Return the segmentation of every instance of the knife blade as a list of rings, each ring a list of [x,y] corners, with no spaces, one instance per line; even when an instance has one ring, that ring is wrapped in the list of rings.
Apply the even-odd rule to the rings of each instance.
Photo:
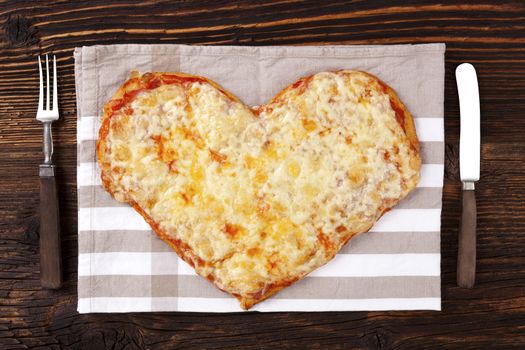
[[[475,283],[476,259],[476,227],[477,219],[475,189],[475,183],[480,177],[480,115],[479,92],[477,76],[474,66],[468,63],[462,63],[456,69],[456,78],[458,90],[460,110],[460,176],[462,183],[462,214],[458,240],[458,250],[457,283],[459,287],[472,288]]]

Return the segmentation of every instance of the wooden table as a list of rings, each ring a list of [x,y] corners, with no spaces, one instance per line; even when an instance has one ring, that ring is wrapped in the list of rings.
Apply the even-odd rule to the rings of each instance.
[[[126,1],[115,3],[104,1],[51,2],[15,1],[0,3],[0,306],[0,348],[51,347],[132,349],[137,348],[351,348],[458,348],[467,349],[524,348],[525,338],[525,3],[521,1],[483,1],[476,5],[463,1],[364,1],[320,3],[316,1],[303,2],[223,1],[182,2]],[[443,42],[447,43],[445,110],[446,138],[446,164],[442,228],[442,312],[241,313],[237,314],[152,313],[78,315],[76,311],[77,258],[76,117],[72,51],[75,46],[122,43],[165,43],[263,45],[422,43]],[[60,291],[42,290],[39,283],[38,212],[38,188],[37,165],[41,160],[41,125],[34,120],[37,104],[37,54],[56,53],[59,61],[61,119],[55,127],[56,160],[59,167],[65,285]],[[460,193],[458,167],[459,115],[454,68],[463,61],[472,62],[477,68],[480,86],[482,121],[482,147],[481,180],[478,185],[478,262],[477,285],[471,290],[457,288],[455,280]]]

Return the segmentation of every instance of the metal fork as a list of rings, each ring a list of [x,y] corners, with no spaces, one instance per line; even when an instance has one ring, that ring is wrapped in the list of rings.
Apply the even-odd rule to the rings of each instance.
[[[60,287],[62,283],[61,262],[60,235],[59,213],[57,191],[55,177],[55,166],[52,160],[53,151],[52,130],[52,122],[59,119],[57,88],[56,57],[53,55],[53,104],[51,109],[50,102],[50,86],[49,81],[50,75],[48,54],[46,57],[46,105],[44,109],[44,87],[42,65],[40,57],[38,57],[40,84],[38,109],[36,119],[43,123],[43,141],[44,163],[40,165],[39,169],[40,183],[40,259],[41,283],[42,287],[55,289]]]

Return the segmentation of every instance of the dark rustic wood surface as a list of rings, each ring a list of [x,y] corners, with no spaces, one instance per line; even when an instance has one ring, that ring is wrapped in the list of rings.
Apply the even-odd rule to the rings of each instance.
[[[128,1],[117,2],[103,1],[16,1],[0,2],[0,348],[52,347],[99,349],[170,348],[319,348],[422,349],[427,348],[496,349],[525,348],[525,1],[354,1],[350,2],[290,1],[265,2],[261,1]],[[75,102],[72,50],[75,46],[122,43],[165,43],[263,45],[422,43],[443,42],[447,43],[445,110],[446,138],[446,168],[442,222],[442,312],[243,313],[239,314],[151,313],[78,315],[76,311],[77,245]],[[61,207],[64,287],[57,291],[41,289],[39,280],[38,215],[38,165],[41,160],[41,126],[34,120],[37,103],[37,54],[57,53],[59,63],[61,120],[55,127],[55,145]],[[454,74],[455,66],[464,61],[472,62],[477,68],[480,86],[482,121],[482,147],[481,180],[477,187],[478,223],[477,286],[471,290],[456,288],[456,262],[460,199],[458,164],[459,113]]]

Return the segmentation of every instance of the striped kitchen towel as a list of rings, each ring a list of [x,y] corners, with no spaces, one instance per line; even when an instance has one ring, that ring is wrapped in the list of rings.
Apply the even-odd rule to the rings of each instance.
[[[355,69],[371,72],[394,88],[413,114],[422,149],[422,177],[416,189],[394,209],[386,214],[368,233],[351,240],[331,262],[254,308],[260,311],[406,310],[423,309],[440,310],[440,223],[444,166],[443,96],[444,92],[444,44],[419,45],[264,47],[158,45],[119,45],[84,47],[75,49],[75,67],[78,114],[77,134],[78,150],[78,309],[80,313],[103,312],[168,311],[241,312],[238,302],[199,276],[154,234],[139,214],[127,205],[115,201],[101,187],[95,147],[103,105],[128,76],[130,71],[177,71],[210,77],[249,105],[262,104],[287,85],[303,76],[326,70]]]

